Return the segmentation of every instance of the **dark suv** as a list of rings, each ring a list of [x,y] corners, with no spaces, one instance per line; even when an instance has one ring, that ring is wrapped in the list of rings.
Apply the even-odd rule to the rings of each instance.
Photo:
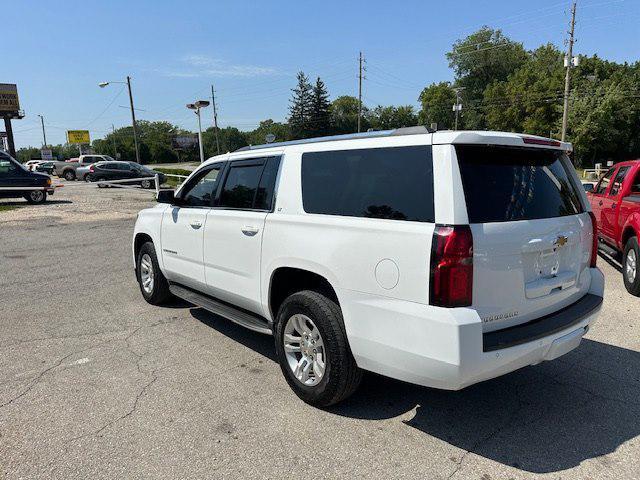
[[[99,182],[117,180],[136,179],[145,178],[142,180],[132,180],[132,182],[140,185],[144,188],[152,188],[156,185],[152,178],[158,173],[161,184],[164,180],[165,176],[147,167],[138,164],[134,162],[116,161],[108,161],[106,162],[98,162],[90,166],[88,171],[85,176],[85,180],[93,182]],[[130,182],[122,182],[128,184]]]
[[[0,198],[18,198],[23,197],[30,203],[45,203],[48,194],[54,194],[54,189],[51,185],[51,177],[45,174],[30,171],[6,153],[0,150]]]

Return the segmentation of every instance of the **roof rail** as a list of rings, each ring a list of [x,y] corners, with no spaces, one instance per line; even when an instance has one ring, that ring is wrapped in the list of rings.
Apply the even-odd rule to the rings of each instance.
[[[371,138],[408,135],[416,135],[421,134],[434,133],[434,130],[424,126],[416,126],[412,127],[406,127],[389,130],[367,132],[319,137],[266,144],[258,145],[252,145],[239,148],[236,152],[256,150],[269,148],[318,143],[333,141],[338,141]]]

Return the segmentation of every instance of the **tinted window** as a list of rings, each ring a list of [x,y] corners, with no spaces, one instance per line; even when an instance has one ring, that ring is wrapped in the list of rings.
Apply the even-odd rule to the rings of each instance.
[[[7,158],[0,156],[0,177],[6,177],[14,175],[14,174],[17,169],[16,165],[11,161]]]
[[[209,170],[204,171],[197,176],[191,185],[187,187],[186,193],[182,196],[185,206],[211,206],[217,187],[217,181],[220,167],[216,167]]]
[[[272,206],[276,179],[280,161],[280,157],[273,157],[268,159],[260,180],[256,197],[254,208],[262,210],[271,210]]]
[[[253,205],[254,200],[263,169],[265,163],[262,163],[245,165],[241,164],[232,165],[228,173],[220,198],[220,206],[225,207],[244,209],[251,209]]]
[[[465,145],[456,147],[465,195],[470,223],[500,222],[558,217],[584,212],[576,188],[562,161],[563,157],[568,161],[564,152],[551,150],[490,146]]]
[[[603,176],[598,185],[596,189],[595,193],[600,194],[604,194],[610,182],[610,180],[615,170],[615,169],[612,168]]]
[[[306,153],[302,155],[302,189],[304,210],[309,213],[428,222],[434,222],[433,187],[433,167],[431,147],[426,146],[402,147],[333,151]]]
[[[618,171],[613,181],[613,184],[610,191],[610,196],[614,196],[618,194],[622,186],[622,184],[630,167],[628,166],[622,166]]]

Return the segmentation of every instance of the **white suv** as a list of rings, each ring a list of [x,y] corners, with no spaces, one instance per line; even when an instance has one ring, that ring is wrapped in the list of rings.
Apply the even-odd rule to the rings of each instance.
[[[499,132],[433,132],[416,128],[254,146],[212,158],[200,166],[176,192],[160,191],[157,206],[140,212],[135,228],[133,249],[136,273],[144,298],[155,306],[175,295],[258,332],[273,335],[281,368],[290,386],[301,399],[316,406],[327,406],[348,397],[358,387],[363,369],[429,387],[454,390],[528,366],[556,358],[576,347],[601,308],[605,278],[596,266],[597,238],[588,203],[568,156],[571,146],[551,139]]]

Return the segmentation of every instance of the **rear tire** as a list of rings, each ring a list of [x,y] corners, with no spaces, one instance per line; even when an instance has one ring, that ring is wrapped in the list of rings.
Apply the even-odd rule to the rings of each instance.
[[[74,171],[72,170],[67,170],[67,171],[63,173],[63,175],[64,179],[68,181],[72,181],[76,179],[76,175]]]
[[[105,182],[106,180],[105,178],[101,177],[96,180],[98,183],[98,188],[107,188],[108,186],[108,185],[100,183],[101,182]]]
[[[306,290],[292,294],[283,303],[278,312],[275,328],[275,343],[277,356],[283,373],[289,385],[299,398],[311,405],[318,407],[326,407],[344,400],[356,391],[362,379],[362,371],[358,368],[350,350],[340,308],[334,301],[315,291]],[[311,362],[311,376],[305,383],[297,377],[294,366],[297,360],[303,361],[305,354],[317,354],[314,346],[304,342],[306,337],[300,332],[298,344],[300,348],[292,347],[297,342],[291,338],[298,338],[287,325],[303,317],[312,331],[316,333],[309,336],[322,345],[322,356],[314,358],[324,360],[324,368],[318,368],[322,378],[317,379],[315,362]]]
[[[638,270],[638,263],[640,259],[640,249],[637,237],[633,236],[626,242],[622,260],[622,270],[624,283],[628,292],[635,296],[640,296],[640,273]]]
[[[138,252],[136,259],[136,275],[143,298],[149,303],[153,305],[160,305],[165,303],[173,297],[169,290],[169,285],[160,268],[158,262],[154,245],[152,242],[145,242]]]
[[[45,203],[47,197],[47,193],[42,190],[33,190],[28,193],[24,195],[24,197],[28,203],[33,204],[40,204]]]

